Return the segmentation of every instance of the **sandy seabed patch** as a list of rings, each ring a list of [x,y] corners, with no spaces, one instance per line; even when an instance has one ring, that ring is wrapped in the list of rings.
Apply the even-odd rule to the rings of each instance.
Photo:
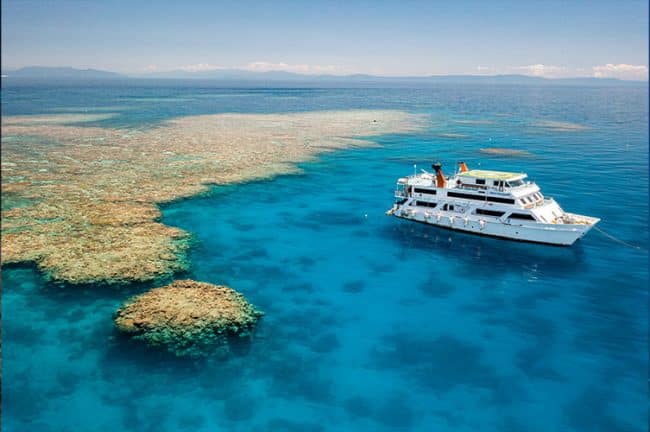
[[[425,127],[425,117],[398,111],[361,110],[313,112],[282,114],[225,114],[184,117],[168,121],[157,127],[144,130],[114,129],[68,124],[98,119],[98,115],[59,114],[51,116],[6,117],[2,119],[2,197],[10,202],[22,202],[21,206],[2,211],[2,263],[35,262],[50,281],[73,284],[94,283],[122,283],[153,280],[187,269],[188,232],[159,223],[160,212],[156,204],[192,196],[206,191],[209,184],[229,184],[297,172],[296,163],[309,161],[321,153],[351,147],[373,145],[372,141],[360,138],[395,133],[410,133]]]

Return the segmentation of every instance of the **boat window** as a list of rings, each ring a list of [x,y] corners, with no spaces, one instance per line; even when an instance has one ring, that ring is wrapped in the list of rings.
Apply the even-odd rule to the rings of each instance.
[[[509,204],[515,204],[515,199],[504,198],[489,196],[481,196],[464,193],[453,192],[449,191],[451,192],[447,192],[447,196],[452,197],[484,201]]]
[[[528,214],[517,213],[513,213],[508,217],[511,219],[531,220],[535,220],[535,219],[532,215]]]
[[[485,184],[485,179],[476,179],[476,184],[483,185]]]
[[[416,201],[416,205],[419,206],[423,206],[427,207],[434,208],[437,206],[437,203],[432,203],[424,201]]]
[[[493,197],[487,197],[487,201],[495,202],[499,203],[512,204],[516,203],[514,199],[503,198]]]
[[[515,187],[523,185],[525,183],[521,180],[513,180],[508,182],[507,185],[511,187]]]
[[[480,209],[476,209],[475,213],[477,214],[484,215],[494,216],[498,217],[503,216],[503,214],[506,212],[490,210]]]
[[[427,194],[431,194],[435,195],[437,191],[433,190],[420,188],[414,188],[414,192],[417,193]]]
[[[495,180],[493,182],[494,187],[495,186],[499,186],[499,181]]]
[[[454,205],[451,205],[447,208],[451,211],[455,210],[454,209]]]

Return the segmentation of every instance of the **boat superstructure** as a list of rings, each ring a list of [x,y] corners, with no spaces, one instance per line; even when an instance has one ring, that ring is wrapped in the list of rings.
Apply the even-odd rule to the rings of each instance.
[[[509,239],[557,245],[571,245],[586,234],[600,219],[565,212],[554,199],[545,197],[535,183],[528,180],[526,173],[480,170],[469,170],[464,162],[460,162],[458,171],[453,176],[445,177],[440,163],[433,164],[434,173],[423,171],[398,180],[395,195],[395,205],[386,213],[402,218],[456,230]]]

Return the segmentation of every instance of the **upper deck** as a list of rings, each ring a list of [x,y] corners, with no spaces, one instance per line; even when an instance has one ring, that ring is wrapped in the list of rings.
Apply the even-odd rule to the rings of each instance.
[[[527,176],[523,173],[518,173],[501,171],[479,170],[470,170],[458,174],[459,177],[464,177],[476,179],[494,180],[507,181],[512,181],[521,180]]]
[[[460,172],[446,179],[442,186],[438,185],[434,174],[421,170],[424,172],[399,179],[396,195],[401,197],[412,196],[429,198],[435,195],[439,197],[448,197],[495,202],[506,204],[513,204],[522,208],[534,208],[544,203],[544,198],[535,182],[525,181],[527,174],[501,171],[475,170]]]
[[[487,190],[510,191],[521,188],[523,186],[527,186],[531,183],[523,181],[528,177],[525,173],[519,173],[500,171],[476,170],[472,170],[459,173],[451,179],[451,187],[462,188]]]

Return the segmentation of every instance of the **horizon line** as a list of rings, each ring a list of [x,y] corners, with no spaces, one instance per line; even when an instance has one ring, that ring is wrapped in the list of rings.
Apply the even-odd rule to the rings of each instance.
[[[200,76],[204,74],[223,72],[238,72],[258,75],[281,73],[308,78],[330,77],[335,78],[349,78],[359,76],[384,79],[418,79],[452,77],[474,77],[479,78],[502,77],[521,77],[554,81],[579,79],[610,80],[625,82],[639,82],[644,83],[649,81],[647,74],[644,79],[626,79],[618,77],[587,75],[547,76],[531,73],[531,74],[511,72],[505,73],[496,72],[491,74],[479,73],[435,73],[420,75],[387,75],[359,72],[341,73],[327,72],[309,73],[284,69],[262,70],[252,70],[240,67],[219,67],[197,70],[188,70],[181,67],[167,70],[139,72],[118,72],[106,69],[100,69],[93,67],[51,66],[30,65],[18,67],[2,68],[1,73],[3,78],[11,78],[11,72],[16,72],[25,69],[66,69],[76,72],[95,72],[115,74],[127,78],[153,78],[166,79],[155,75],[170,74],[174,73]]]

